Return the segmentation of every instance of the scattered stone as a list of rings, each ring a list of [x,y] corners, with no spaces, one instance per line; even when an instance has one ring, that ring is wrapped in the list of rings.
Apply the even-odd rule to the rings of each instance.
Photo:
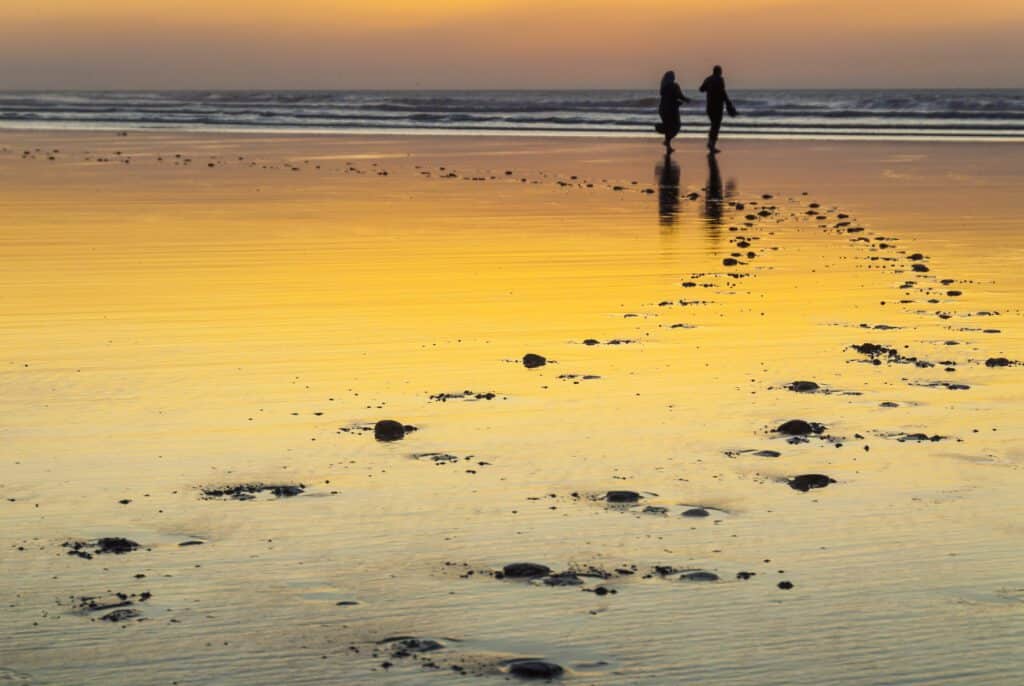
[[[304,492],[305,488],[304,484],[294,485],[270,485],[259,483],[243,484],[220,487],[209,487],[201,489],[203,499],[219,499],[252,500],[259,494],[265,492],[270,493],[279,498],[297,496]]]
[[[383,442],[392,442],[400,440],[404,438],[407,431],[406,426],[395,420],[382,420],[377,422],[374,427],[374,435],[376,440]]]
[[[777,584],[779,589],[785,590],[789,590],[794,587],[793,583],[788,581],[782,581]]]
[[[531,369],[541,367],[547,365],[547,359],[540,355],[531,353],[524,356],[522,362],[526,368]]]
[[[551,569],[545,565],[527,562],[520,562],[505,565],[502,570],[504,578],[519,579],[524,579],[544,577],[550,575]]]
[[[824,488],[831,484],[836,483],[834,479],[822,474],[805,474],[793,478],[788,481],[789,486],[795,490],[806,492],[812,489]]]
[[[631,491],[617,491],[608,491],[605,497],[607,502],[616,504],[635,503],[639,501],[642,497],[639,493]]]
[[[799,419],[794,419],[786,422],[775,429],[776,432],[791,436],[805,436],[823,433],[826,427],[824,425]]]
[[[932,363],[920,360],[915,357],[901,355],[896,349],[877,344],[869,343],[851,345],[855,351],[868,357],[874,365],[881,365],[883,360],[893,363],[913,364],[921,368],[926,368],[934,366]]]
[[[686,510],[682,512],[682,516],[687,517],[697,518],[701,518],[710,516],[710,513],[706,509],[699,507]]]
[[[900,442],[938,442],[944,440],[946,437],[938,435],[934,435],[930,436],[924,433],[915,433],[905,434],[895,434],[894,437]]]
[[[796,381],[791,383],[788,387],[791,391],[803,393],[813,392],[821,389],[820,388],[819,384],[812,381]]]
[[[990,358],[986,360],[985,365],[991,368],[1002,367],[1006,367],[1010,366],[1014,363],[1007,358],[1003,357],[997,357],[995,358]]]
[[[560,666],[554,663],[540,660],[518,660],[509,663],[509,673],[514,676],[525,679],[552,679],[560,677],[564,674],[564,669]]]
[[[497,394],[493,392],[476,392],[469,390],[458,393],[440,393],[429,396],[429,401],[442,402],[446,402],[450,400],[476,401],[483,400],[492,400],[496,398]]]
[[[708,571],[698,570],[699,571],[684,572],[679,578],[684,581],[709,582],[718,581],[720,577],[716,574]]]
[[[141,546],[137,543],[126,538],[116,537],[106,537],[91,541],[67,541],[61,545],[69,549],[67,554],[85,559],[92,559],[93,555],[106,554],[122,555],[136,550]]]
[[[451,454],[434,452],[435,453],[416,453],[410,456],[414,459],[419,460],[428,460],[433,462],[438,465],[447,464],[451,464],[460,462],[462,458]]]

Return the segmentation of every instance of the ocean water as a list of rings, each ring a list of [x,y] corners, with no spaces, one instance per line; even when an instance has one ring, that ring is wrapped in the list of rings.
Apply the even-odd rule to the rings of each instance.
[[[344,132],[447,132],[609,135],[650,135],[657,120],[657,95],[651,90],[605,90],[599,91],[259,91],[135,92],[0,92],[0,128],[16,128],[235,130],[317,133]],[[1024,141],[1024,90],[738,90],[731,93],[741,115],[727,122],[728,136],[747,138]],[[699,93],[692,89],[686,91],[695,101],[683,107],[683,135],[701,135],[707,125]]]

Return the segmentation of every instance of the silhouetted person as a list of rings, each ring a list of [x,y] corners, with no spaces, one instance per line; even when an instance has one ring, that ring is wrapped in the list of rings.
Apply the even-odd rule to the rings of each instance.
[[[677,136],[681,128],[681,122],[679,108],[680,104],[690,101],[683,93],[676,79],[674,71],[669,71],[664,74],[661,82],[659,112],[661,124],[655,129],[665,137],[664,144],[668,153],[672,153],[671,140]]]
[[[711,76],[707,77],[701,86],[700,91],[707,94],[707,113],[710,120],[710,127],[707,146],[712,154],[719,152],[717,148],[717,142],[723,118],[724,110],[728,111],[730,116],[736,116],[736,110],[727,93],[724,79],[722,75],[722,67],[716,65]]]
[[[655,170],[658,181],[658,204],[660,223],[664,226],[671,226],[675,224],[680,205],[680,180],[681,174],[679,166],[672,159],[667,150],[663,162],[658,165]]]

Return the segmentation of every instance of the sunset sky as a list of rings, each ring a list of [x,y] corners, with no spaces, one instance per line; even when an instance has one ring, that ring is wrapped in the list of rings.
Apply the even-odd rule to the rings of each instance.
[[[1024,87],[1024,3],[1020,0],[730,0],[721,3],[674,0],[383,0],[371,3],[341,0],[4,0],[0,5],[0,89],[320,88],[477,88],[646,87],[666,68],[676,67],[685,82],[693,83],[717,61],[724,64],[733,87]]]

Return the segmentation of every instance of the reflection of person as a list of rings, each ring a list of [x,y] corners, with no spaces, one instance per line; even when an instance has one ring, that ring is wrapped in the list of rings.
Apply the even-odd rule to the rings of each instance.
[[[707,112],[710,122],[710,127],[707,146],[712,154],[720,152],[717,148],[717,142],[723,118],[723,108],[732,117],[736,116],[736,110],[726,91],[725,82],[722,76],[722,67],[716,65],[711,76],[707,77],[701,86],[700,91],[707,94]]]
[[[690,101],[682,91],[676,79],[674,71],[669,71],[664,74],[661,82],[659,112],[661,123],[656,129],[665,136],[664,143],[668,153],[672,153],[671,141],[680,132],[681,124],[679,109],[680,104]]]
[[[709,152],[707,157],[708,163],[708,178],[705,193],[705,198],[704,215],[706,219],[716,223],[722,219],[724,199],[722,181],[716,156]]]
[[[664,160],[656,167],[655,171],[658,181],[658,193],[659,215],[661,224],[665,226],[673,225],[679,212],[680,202],[680,180],[681,174],[679,166],[672,159],[667,151]]]

